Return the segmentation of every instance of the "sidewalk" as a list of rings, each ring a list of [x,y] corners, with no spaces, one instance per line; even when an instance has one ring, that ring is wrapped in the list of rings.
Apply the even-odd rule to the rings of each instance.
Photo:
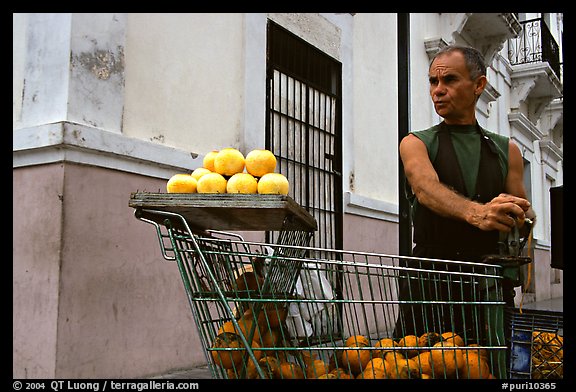
[[[212,375],[208,365],[203,366],[197,367],[189,369],[175,371],[168,373],[150,377],[150,379],[212,379]]]
[[[559,312],[563,312],[563,297],[559,297],[557,298],[549,299],[547,300],[539,301],[523,304],[522,308],[525,309],[541,310]]]

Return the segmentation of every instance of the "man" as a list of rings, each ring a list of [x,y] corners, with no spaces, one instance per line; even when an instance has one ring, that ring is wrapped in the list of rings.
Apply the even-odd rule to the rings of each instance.
[[[436,113],[443,118],[442,122],[426,130],[411,133],[402,139],[399,148],[406,177],[414,196],[413,207],[414,241],[413,257],[480,262],[488,255],[498,255],[500,233],[508,233],[517,225],[522,226],[526,218],[534,219],[535,215],[526,196],[523,180],[523,159],[518,146],[506,137],[482,129],[476,119],[476,103],[487,84],[486,67],[481,54],[473,48],[451,45],[440,50],[431,62],[429,69],[430,94]],[[395,335],[420,334],[431,329],[433,323],[438,328],[464,329],[473,325],[474,319],[463,320],[464,312],[457,308],[446,309],[434,308],[419,309],[410,305],[401,307],[401,313],[396,326]],[[435,300],[466,300],[470,294],[469,288],[441,286],[441,289],[408,283],[408,278],[399,292],[401,299],[417,300],[422,296],[426,298],[431,294]],[[505,287],[505,302],[513,306],[513,287]]]

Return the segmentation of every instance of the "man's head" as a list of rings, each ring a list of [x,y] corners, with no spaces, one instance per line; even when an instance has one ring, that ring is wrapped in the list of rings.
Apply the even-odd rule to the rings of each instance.
[[[431,63],[429,69],[430,94],[436,111],[449,124],[475,124],[475,104],[487,84],[486,73],[486,67],[481,53],[470,47],[451,45],[442,49],[436,54]]]

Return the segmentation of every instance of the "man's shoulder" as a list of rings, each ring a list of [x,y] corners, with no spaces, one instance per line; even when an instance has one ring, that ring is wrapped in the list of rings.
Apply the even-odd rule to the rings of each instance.
[[[503,152],[506,157],[508,153],[508,144],[510,140],[511,139],[507,136],[502,135],[491,131],[484,128],[482,128],[483,132],[492,140],[493,140],[496,144]]]
[[[482,129],[486,135],[492,138],[494,139],[492,140],[506,142],[509,140],[509,137],[497,133],[484,128],[482,128]]]
[[[431,127],[426,129],[413,131],[410,133],[415,136],[419,139],[423,141],[428,147],[436,137],[437,133],[438,133],[439,127],[438,125],[435,125]]]

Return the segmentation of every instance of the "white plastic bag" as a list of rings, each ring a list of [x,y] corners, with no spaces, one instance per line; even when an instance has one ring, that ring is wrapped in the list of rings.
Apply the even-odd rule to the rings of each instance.
[[[310,302],[292,302],[289,307],[286,323],[290,335],[294,337],[309,337],[314,333],[321,334],[326,332],[332,319],[334,303],[328,302],[312,301]],[[332,287],[324,272],[319,269],[314,263],[306,263],[302,268],[300,275],[296,283],[296,294],[298,298],[309,300],[330,300],[334,299],[334,295]]]

